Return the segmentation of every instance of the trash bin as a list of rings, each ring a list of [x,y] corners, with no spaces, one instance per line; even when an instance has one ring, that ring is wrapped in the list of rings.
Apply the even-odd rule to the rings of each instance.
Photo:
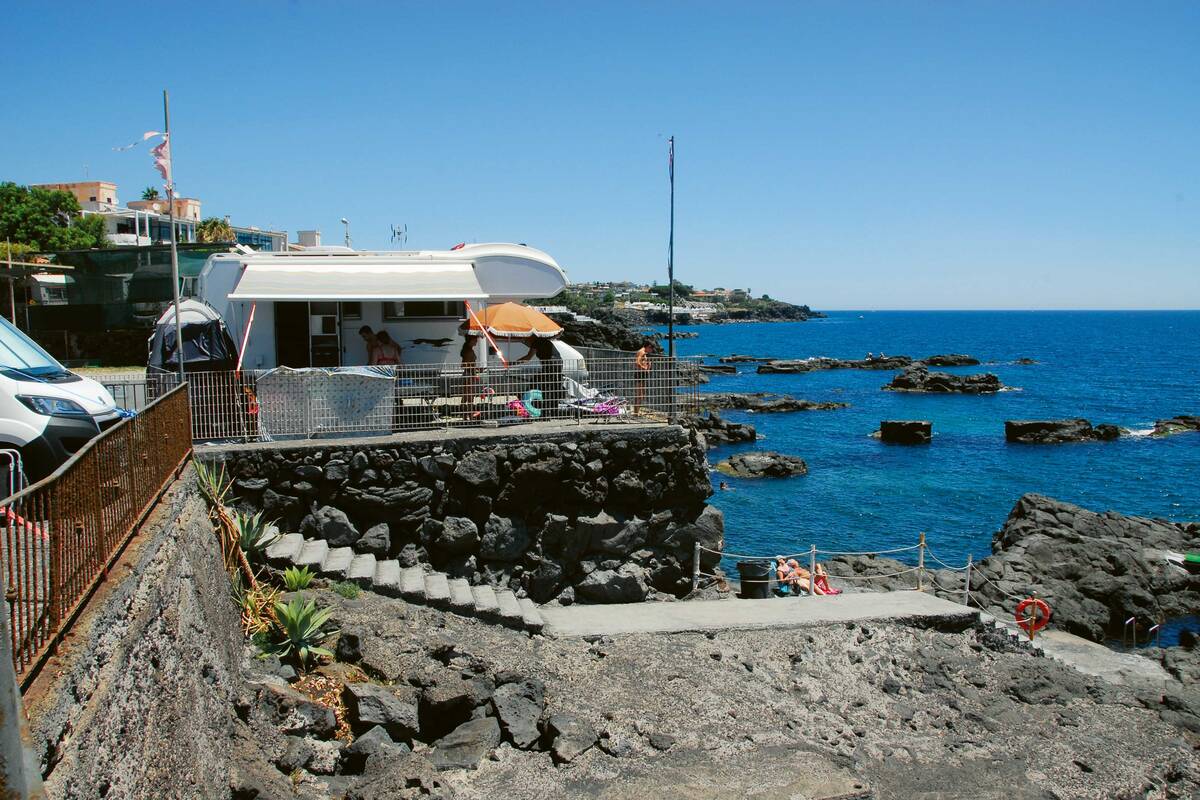
[[[740,597],[744,599],[765,599],[770,597],[770,583],[771,567],[769,562],[765,560],[747,560],[737,562],[737,567],[741,584]]]

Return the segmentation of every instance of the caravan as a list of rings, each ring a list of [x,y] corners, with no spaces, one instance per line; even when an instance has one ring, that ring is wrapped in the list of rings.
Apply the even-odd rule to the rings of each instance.
[[[460,328],[471,312],[478,313],[490,304],[556,296],[568,285],[565,273],[552,257],[538,249],[516,244],[472,244],[445,251],[357,251],[339,247],[310,248],[300,252],[215,254],[208,259],[197,281],[197,297],[217,311],[238,343],[242,368],[253,369],[354,366],[368,364],[368,348],[359,330],[384,331],[400,346],[403,366],[458,366],[463,339]],[[482,362],[490,356],[481,345],[477,358]]]

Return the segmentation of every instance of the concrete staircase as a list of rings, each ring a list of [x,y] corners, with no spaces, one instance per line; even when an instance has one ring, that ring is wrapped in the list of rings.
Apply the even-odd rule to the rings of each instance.
[[[305,566],[323,578],[353,582],[365,589],[464,615],[534,633],[540,633],[545,624],[537,605],[529,598],[519,598],[509,589],[484,585],[472,586],[463,578],[451,578],[445,573],[428,570],[425,566],[403,567],[394,559],[380,560],[371,554],[357,554],[349,547],[330,547],[325,540],[305,539],[299,532],[281,536],[265,550],[268,561],[275,567]]]

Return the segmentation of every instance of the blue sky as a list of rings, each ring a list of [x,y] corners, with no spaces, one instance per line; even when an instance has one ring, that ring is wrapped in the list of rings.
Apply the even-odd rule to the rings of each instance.
[[[522,241],[551,252],[575,279],[665,279],[667,215],[666,134],[677,136],[677,276],[695,285],[739,286],[822,308],[1197,308],[1200,297],[1200,4],[1159,2],[460,3],[210,3],[124,7],[66,2],[8,4],[2,55],[8,118],[0,145],[0,178],[29,183],[93,178],[116,181],[125,200],[158,181],[145,150],[111,150],[161,123],[161,89],[171,89],[176,178],[181,193],[203,199],[205,213],[277,229],[320,228],[326,242],[341,242],[341,216],[350,218],[355,247],[389,247],[389,223],[407,223],[410,248],[445,248],[461,241]]]

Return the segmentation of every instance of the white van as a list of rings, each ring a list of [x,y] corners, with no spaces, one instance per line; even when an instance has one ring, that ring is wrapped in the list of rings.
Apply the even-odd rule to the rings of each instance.
[[[121,416],[109,391],[95,381],[70,372],[9,321],[0,316],[0,448],[20,450],[27,483],[47,476],[102,430],[118,422]],[[7,472],[8,464],[5,458],[0,468]]]

